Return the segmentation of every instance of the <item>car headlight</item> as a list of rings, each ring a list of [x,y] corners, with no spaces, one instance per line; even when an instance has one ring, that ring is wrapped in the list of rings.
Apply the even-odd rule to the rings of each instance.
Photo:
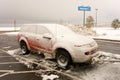
[[[74,47],[81,47],[83,45],[74,45]]]
[[[76,47],[80,47],[84,46],[89,47],[94,47],[96,44],[96,42],[92,42],[90,43],[81,45],[77,44],[73,46]]]

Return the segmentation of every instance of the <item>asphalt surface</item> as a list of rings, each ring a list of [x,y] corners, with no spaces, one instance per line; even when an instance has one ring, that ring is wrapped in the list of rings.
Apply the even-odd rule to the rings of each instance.
[[[28,72],[32,70],[28,68],[26,68],[28,67],[24,65],[15,59],[15,58],[8,54],[4,52],[0,51],[0,80],[41,80],[41,77],[37,77],[35,74],[35,72],[30,72],[30,73]],[[20,73],[10,74],[8,74],[12,72],[11,71],[18,72]],[[20,72],[23,71],[29,71],[25,73]]]
[[[99,50],[102,51],[108,52],[116,54],[120,54],[120,42],[110,41],[100,40],[96,40],[99,46]]]
[[[36,75],[34,71],[33,72],[29,72],[29,71],[33,70],[29,68],[25,65],[21,63],[12,56],[8,54],[3,51],[0,50],[0,80],[41,80],[43,79],[39,76],[40,77],[36,76]],[[18,48],[19,48],[17,41],[17,37],[15,36],[0,35],[0,49],[2,49],[6,51],[8,50],[12,50]],[[11,71],[17,72],[19,73],[16,73],[12,74]]]
[[[42,80],[42,77],[37,75],[35,71],[33,71],[37,69],[32,69],[28,68],[28,67],[17,60],[12,56],[8,54],[3,51],[0,50],[0,80],[23,80],[21,79],[26,80]],[[76,63],[75,68],[74,68],[70,70],[66,71],[67,72],[70,74],[78,76],[83,80],[120,80],[119,75],[120,77],[120,68],[117,66],[120,66],[120,64],[114,64],[116,65],[109,63],[104,63],[106,64],[94,65],[87,65],[87,66],[83,64],[77,64]],[[0,49],[7,51],[9,50],[13,50],[19,48],[18,41],[17,43],[17,38],[16,36],[0,35]],[[120,44],[118,41],[117,43],[115,42],[105,41],[97,40],[97,42],[99,46],[99,50],[113,53],[115,54],[119,54],[120,50],[119,47],[120,49]],[[66,80],[64,76],[63,79],[59,79],[57,80]],[[11,72],[13,71],[14,73]],[[32,71],[34,72],[31,72]]]

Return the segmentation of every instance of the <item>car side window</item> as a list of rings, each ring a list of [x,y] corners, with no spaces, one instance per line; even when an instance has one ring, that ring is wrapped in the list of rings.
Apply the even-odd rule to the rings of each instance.
[[[36,26],[33,25],[29,26],[28,31],[28,32],[32,33],[36,33]]]
[[[38,26],[37,29],[37,34],[41,34],[50,33],[48,29],[43,26]]]
[[[36,33],[36,26],[34,25],[26,25],[22,27],[22,32],[35,33]]]

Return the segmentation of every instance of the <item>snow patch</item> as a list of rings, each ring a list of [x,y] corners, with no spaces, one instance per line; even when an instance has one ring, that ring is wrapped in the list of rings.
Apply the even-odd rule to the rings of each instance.
[[[7,33],[3,33],[1,34],[10,35],[18,35],[18,32],[5,32]]]
[[[11,50],[7,51],[8,54],[13,55],[14,55],[15,50]]]
[[[91,36],[94,38],[103,39],[116,40],[120,40],[120,29],[115,30],[115,29],[108,27],[97,28],[99,27],[95,28],[92,28],[95,32],[96,30],[97,36]]]
[[[118,54],[111,53],[107,52],[99,51],[100,55],[102,55],[113,58],[120,59],[120,55]]]
[[[41,80],[51,80],[58,79],[60,77],[57,75],[52,75],[54,74],[48,75],[41,74],[43,75],[40,75],[44,78]]]
[[[17,51],[18,53],[19,49],[15,49],[13,50],[9,50],[6,52],[12,56],[14,56]]]
[[[117,63],[119,62],[120,64],[120,55],[112,53],[100,51],[98,51],[99,55],[97,56],[92,58],[92,64],[99,63],[101,64],[110,62],[115,63],[119,64]]]
[[[20,27],[15,27],[17,28],[13,27],[0,27],[0,31],[7,31],[16,30],[20,30]]]

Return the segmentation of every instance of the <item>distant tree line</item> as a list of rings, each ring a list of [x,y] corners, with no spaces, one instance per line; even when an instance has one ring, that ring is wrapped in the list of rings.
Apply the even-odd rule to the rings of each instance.
[[[114,19],[111,24],[111,27],[115,29],[116,29],[120,28],[120,23],[119,19]]]
[[[88,28],[94,27],[94,18],[92,16],[88,16],[86,19],[86,24],[84,25]],[[111,27],[115,29],[116,29],[120,28],[120,23],[119,19],[114,19],[111,24]]]

